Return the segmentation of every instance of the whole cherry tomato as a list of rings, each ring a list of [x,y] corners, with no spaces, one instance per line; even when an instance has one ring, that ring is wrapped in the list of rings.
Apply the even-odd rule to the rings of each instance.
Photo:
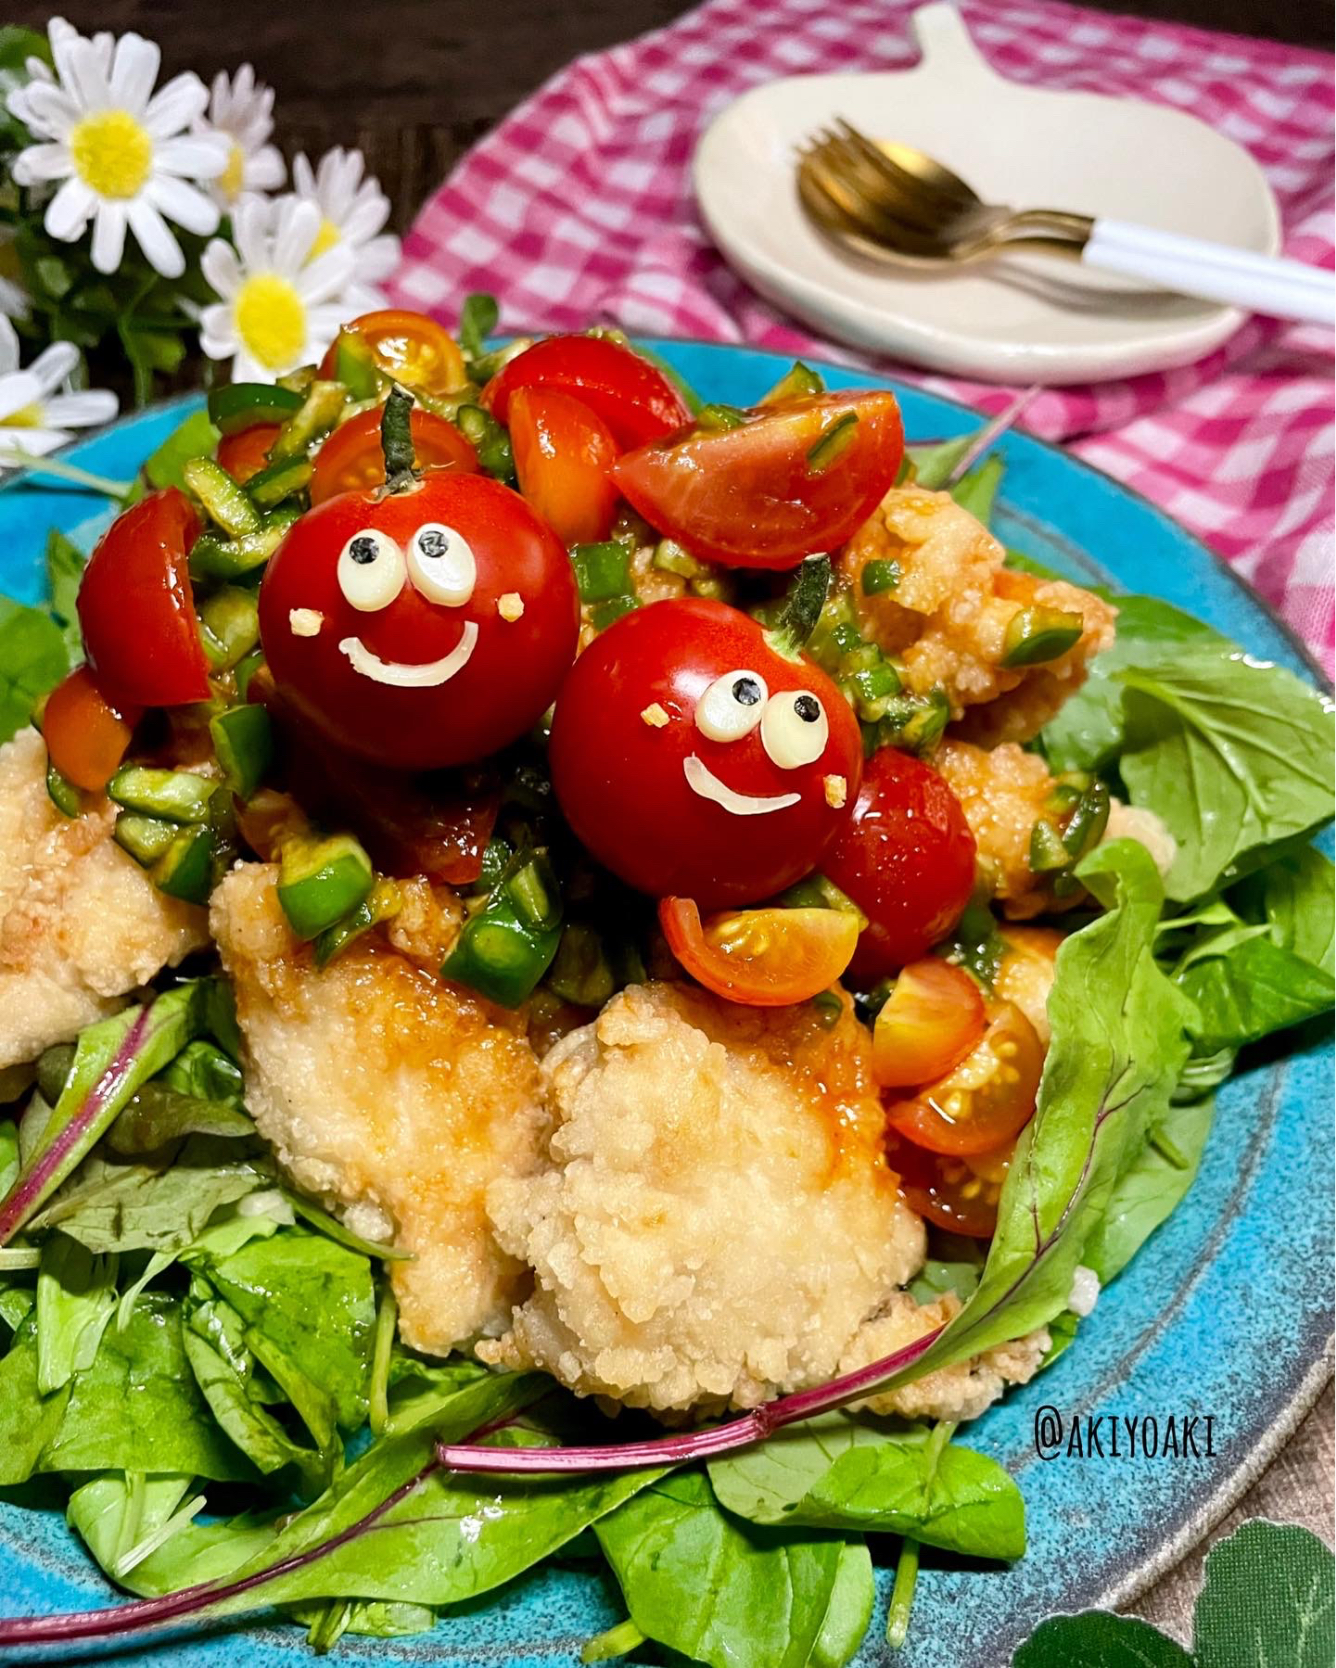
[[[624,495],[655,529],[681,542],[694,553],[728,565],[774,569],[791,567],[807,555],[835,549],[861,527],[894,482],[903,453],[903,433],[896,397],[885,391],[852,391],[824,395],[759,410],[736,427],[707,429],[689,428],[626,455],[616,465],[613,478]]]
[[[931,956],[906,966],[897,978],[893,992],[877,1014],[874,1030],[874,1077],[881,1086],[903,1088],[925,1083],[951,1072],[976,1047],[984,1033],[986,1022],[984,1001],[978,986],[963,969]]]
[[[584,402],[558,390],[537,387],[517,389],[510,400],[510,434],[521,493],[568,546],[606,539],[612,527],[619,495],[610,473],[619,452],[606,425]]]
[[[1010,1164],[1014,1143],[1008,1143],[993,1151],[966,1156],[949,1157],[924,1150],[888,1131],[886,1138],[887,1164],[899,1175],[901,1191],[912,1210],[944,1230],[978,1238],[990,1238],[996,1229],[998,1203]]]
[[[50,693],[43,712],[42,729],[51,762],[64,777],[78,787],[93,792],[101,792],[123,760],[141,712],[137,707],[114,705],[103,696],[88,666],[79,666]]]
[[[517,389],[529,387],[551,388],[573,395],[594,411],[607,426],[618,447],[637,447],[674,431],[689,420],[689,412],[677,389],[656,367],[630,349],[608,338],[579,335],[558,335],[541,340],[511,360],[483,389],[482,404],[504,425],[510,422],[510,400]]]
[[[278,436],[280,424],[257,424],[222,437],[217,450],[217,461],[238,483],[244,483],[268,466],[268,451]]]
[[[199,531],[199,518],[185,495],[174,487],[148,495],[116,519],[93,551],[81,581],[77,607],[88,662],[105,697],[118,708],[180,705],[209,697],[208,665],[201,642],[188,571],[188,552]]]
[[[346,492],[312,509],[292,527],[267,568],[259,598],[261,642],[277,686],[299,715],[338,747],[396,769],[420,770],[478,759],[511,742],[534,724],[550,704],[576,650],[578,600],[572,566],[559,541],[518,495],[489,477],[435,470],[397,490]]]
[[[381,409],[373,408],[359,413],[332,431],[316,454],[310,489],[312,507],[345,491],[368,491],[385,483],[386,475],[380,436]],[[477,454],[468,439],[448,420],[419,408],[411,412],[411,432],[418,465],[422,470],[451,469],[463,473],[478,473]]]
[[[777,1007],[807,1001],[830,988],[845,970],[858,936],[858,918],[849,912],[825,908],[765,908],[728,911],[702,919],[695,901],[682,898],[662,898],[657,913],[670,949],[683,968],[707,989],[731,1001],[748,1006]]]
[[[968,902],[974,885],[976,845],[958,800],[944,779],[928,765],[891,747],[882,747],[867,762],[854,810],[825,855],[822,871],[856,903],[869,920],[851,965],[858,977],[878,978],[916,960],[953,929]]]
[[[887,1122],[896,1132],[917,1145],[945,1155],[967,1156],[990,1151],[1014,1139],[1033,1113],[1044,1060],[1044,1050],[1031,1024],[1012,1002],[994,1000],[987,1003],[987,1026],[977,1044],[946,1074],[916,1090],[912,1095],[887,1106]]]
[[[549,750],[554,789],[574,832],[603,864],[631,885],[651,895],[689,897],[706,910],[765,900],[812,870],[857,792],[862,765],[859,729],[844,698],[818,666],[778,652],[759,625],[742,612],[710,599],[678,599],[656,603],[624,615],[584,650],[558,696]]]
[[[434,396],[446,395],[464,386],[467,380],[462,352],[447,330],[429,316],[408,310],[386,309],[363,314],[344,326],[344,331],[359,336],[381,369],[403,385],[418,392]],[[320,368],[321,378],[330,379],[337,375],[338,340],[327,351]]]

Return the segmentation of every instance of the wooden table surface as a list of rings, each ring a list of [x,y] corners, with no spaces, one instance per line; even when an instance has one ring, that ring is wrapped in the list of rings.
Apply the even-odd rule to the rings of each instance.
[[[501,6],[478,0],[383,0],[328,8],[323,27],[313,7],[281,7],[272,0],[227,0],[225,30],[214,5],[181,6],[174,0],[66,0],[61,11],[82,30],[134,28],[162,44],[166,73],[192,67],[205,77],[248,58],[277,92],[278,140],[288,155],[303,149],[314,156],[335,144],[360,146],[391,199],[394,227],[406,230],[418,206],[459,156],[529,92],[572,58],[665,24],[689,8],[683,0],[512,0]],[[1279,1456],[1212,1536],[1130,1608],[1187,1642],[1205,1547],[1241,1521],[1258,1516],[1303,1524],[1331,1541],[1333,1513],[1333,1402],[1330,1384]],[[1331,50],[1331,0],[1108,0],[1105,8]],[[43,27],[53,7],[22,3],[10,6],[11,21]]]

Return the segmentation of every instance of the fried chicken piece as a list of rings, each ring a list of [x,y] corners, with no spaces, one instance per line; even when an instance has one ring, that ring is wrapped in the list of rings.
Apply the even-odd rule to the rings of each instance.
[[[537,1284],[504,1337],[477,1352],[498,1366],[543,1368],[573,1390],[663,1412],[744,1407],[830,1378],[859,1328],[923,1262],[923,1223],[900,1198],[882,1155],[883,1111],[870,1075],[870,1037],[848,1005],[829,1029],[810,1005],[770,1011],[733,1006],[680,984],[632,986],[610,1001],[595,1021],[561,1040],[542,1067],[556,1122],[541,1176],[494,1183],[487,1203],[503,1247],[532,1264]]]
[[[374,933],[357,941],[322,972],[315,968],[310,950],[294,941],[277,902],[275,865],[250,864],[234,869],[214,892],[210,920],[226,970],[233,981],[246,1053],[246,1102],[296,1185],[343,1208],[348,1225],[371,1239],[389,1239],[416,1258],[390,1264],[402,1336],[411,1346],[436,1355],[504,1325],[528,1283],[522,1264],[495,1244],[484,1210],[484,1191],[498,1176],[525,1177],[537,1166],[545,1127],[537,1065],[519,1022],[425,971]]]
[[[877,1413],[957,1422],[976,1418],[1001,1395],[1009,1384],[1025,1384],[1034,1376],[1052,1340],[1042,1328],[1018,1340],[999,1345],[970,1360],[934,1371],[895,1390],[871,1397],[859,1405]],[[918,1305],[908,1293],[895,1293],[879,1316],[861,1330],[840,1361],[840,1373],[852,1372],[888,1356],[952,1319],[962,1305],[950,1293],[927,1305]]]
[[[1004,547],[947,494],[908,487],[893,489],[839,556],[840,573],[849,585],[863,632],[901,661],[904,686],[919,696],[941,687],[962,734],[985,745],[1030,739],[1084,680],[1090,658],[1113,642],[1116,610],[1088,592],[1060,580],[1048,581],[1004,568]],[[1037,667],[1006,670],[1002,665],[1007,628],[1022,609],[1033,606],[1076,612],[1085,624],[1080,639],[1062,655]],[[863,568],[872,560],[896,562],[900,577],[895,587],[865,597],[861,581]]]
[[[1043,927],[1008,926],[1000,933],[1007,947],[994,982],[997,996],[1017,1007],[1034,1029],[1046,1049],[1052,1032],[1046,1004],[1054,981],[1056,955],[1065,935],[1055,929]]]
[[[990,750],[947,737],[931,761],[956,794],[976,841],[979,867],[1008,918],[1025,919],[1056,907],[1049,881],[1031,871],[1029,860],[1031,836],[1035,822],[1044,815],[1055,782],[1041,756],[1023,751],[1016,743],[1005,743]]]
[[[50,1045],[73,1039],[82,1028],[120,1009],[127,994],[208,942],[206,911],[159,893],[143,869],[113,841],[114,807],[102,799],[77,818],[67,818],[53,805],[44,782],[48,756],[38,732],[25,728],[0,750],[0,1068],[30,1061]]]

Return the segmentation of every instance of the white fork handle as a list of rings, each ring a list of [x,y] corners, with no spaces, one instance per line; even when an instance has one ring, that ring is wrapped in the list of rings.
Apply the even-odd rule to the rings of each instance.
[[[1085,265],[1154,283],[1173,291],[1278,317],[1331,325],[1336,317],[1336,279],[1331,272],[1287,258],[1264,255],[1115,220],[1100,219],[1095,222],[1081,257]]]

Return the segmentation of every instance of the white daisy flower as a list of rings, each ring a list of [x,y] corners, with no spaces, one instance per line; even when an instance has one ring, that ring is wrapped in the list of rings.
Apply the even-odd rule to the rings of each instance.
[[[99,272],[114,273],[121,263],[128,226],[154,269],[168,278],[184,273],[184,257],[167,219],[201,236],[217,229],[219,210],[191,181],[216,179],[227,165],[227,140],[219,135],[183,132],[204,112],[209,93],[194,73],[181,74],[153,93],[160,65],[160,48],[136,35],[83,37],[58,18],[49,28],[55,70],[10,93],[7,108],[42,141],[22,150],[13,163],[14,180],[25,186],[59,185],[45,212],[47,234],[61,241],[76,241],[92,221],[92,261]]]
[[[56,342],[47,347],[25,370],[20,368],[19,341],[9,320],[0,316],[0,469],[22,466],[15,449],[31,455],[44,455],[67,443],[74,429],[99,425],[117,416],[118,398],[109,391],[58,392],[78,363],[78,350],[69,342]]]
[[[273,130],[274,90],[256,80],[252,65],[245,63],[231,79],[225,72],[218,72],[212,83],[207,123],[198,124],[202,130],[219,133],[229,142],[228,161],[221,175],[212,183],[211,194],[222,209],[230,209],[243,194],[269,192],[283,186],[286,170],[279,149],[267,142]]]
[[[201,318],[201,345],[206,355],[216,360],[231,359],[233,380],[269,382],[299,366],[318,360],[334,339],[348,312],[345,290],[353,269],[353,251],[344,244],[318,250],[322,219],[315,204],[291,196],[270,200],[250,197],[240,201],[232,221],[236,248],[220,238],[209,243],[202,258],[202,272],[222,301],[204,309]]]
[[[387,298],[378,285],[399,265],[400,239],[382,231],[390,212],[390,204],[374,176],[365,175],[365,162],[361,150],[336,148],[326,153],[314,171],[305,155],[299,153],[293,161],[293,184],[296,195],[317,205],[322,220],[315,253],[342,246],[351,249],[355,258],[353,277],[345,295],[350,315],[385,307]]]

